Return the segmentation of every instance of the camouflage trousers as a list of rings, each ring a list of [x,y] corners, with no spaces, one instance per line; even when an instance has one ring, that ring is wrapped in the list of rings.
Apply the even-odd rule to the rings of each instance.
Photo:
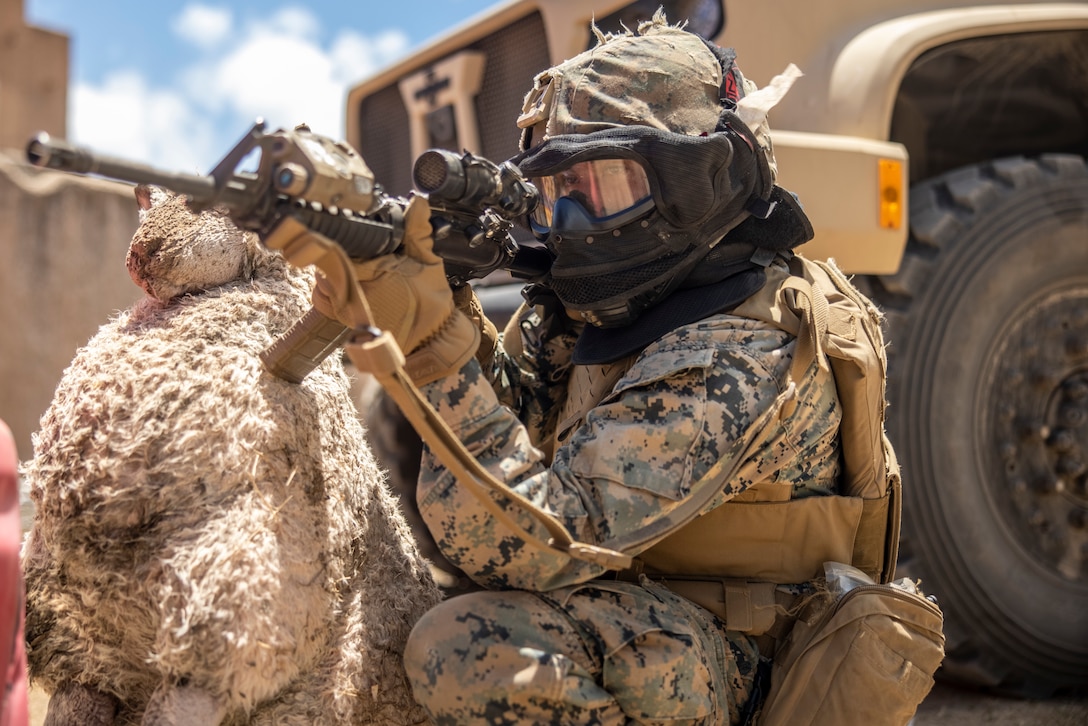
[[[450,598],[425,614],[410,636],[404,659],[415,695],[436,724],[672,724],[738,724],[756,675],[758,653],[754,642],[743,634],[725,631],[724,624],[712,614],[644,578],[642,584],[598,581],[545,593],[517,591],[481,591]]]

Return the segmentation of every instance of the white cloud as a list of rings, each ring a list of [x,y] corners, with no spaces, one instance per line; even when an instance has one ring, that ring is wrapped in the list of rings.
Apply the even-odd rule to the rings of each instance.
[[[172,28],[177,35],[200,48],[210,49],[218,46],[231,35],[233,22],[232,14],[229,9],[196,4],[186,6],[172,24]]]
[[[335,79],[347,88],[373,73],[387,63],[405,53],[409,46],[409,38],[402,30],[388,30],[371,39],[353,31],[346,30],[337,35],[330,46],[329,53]]]
[[[164,168],[192,173],[208,172],[207,160],[213,152],[214,130],[209,120],[195,113],[187,99],[174,91],[149,88],[144,78],[136,72],[126,71],[110,75],[100,87],[78,84],[70,93],[70,134],[75,142],[90,146],[94,151]]]
[[[337,112],[343,89],[332,81],[332,65],[328,56],[318,47],[300,38],[263,33],[249,39],[223,58],[188,73],[186,77],[187,90],[195,102],[210,108],[228,109],[233,116],[250,120],[258,116],[266,118],[271,125],[286,126],[306,122],[318,133],[333,135],[340,133],[341,125]]]
[[[273,35],[283,34],[314,39],[320,34],[320,23],[314,14],[304,7],[287,7],[275,12],[266,26]]]
[[[77,85],[71,93],[71,132],[75,140],[100,151],[159,166],[189,172],[206,173],[231,148],[257,117],[264,117],[271,129],[307,123],[315,132],[337,138],[343,137],[344,105],[349,87],[407,51],[410,43],[406,34],[394,30],[370,37],[348,30],[340,30],[323,42],[320,23],[310,11],[297,7],[285,8],[264,19],[239,26],[227,11],[206,5],[190,4],[174,19],[174,32],[202,48],[202,54],[176,70],[166,86],[149,86],[145,75],[136,71],[115,72],[99,85]]]
[[[308,11],[290,7],[277,13],[266,22],[256,23],[246,28],[230,51],[184,72],[186,93],[197,103],[207,108],[226,109],[237,122],[240,129],[257,117],[264,117],[271,127],[288,127],[305,122],[317,133],[338,137],[343,133],[343,105],[349,87],[405,51],[410,43],[403,32],[385,32],[372,39],[349,30],[340,31],[325,48],[320,44],[317,20]]]

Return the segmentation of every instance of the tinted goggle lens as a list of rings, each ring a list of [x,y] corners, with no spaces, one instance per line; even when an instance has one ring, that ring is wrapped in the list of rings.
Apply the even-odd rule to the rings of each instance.
[[[561,197],[569,197],[579,202],[590,216],[601,221],[621,213],[647,200],[651,195],[649,181],[645,171],[639,163],[629,159],[600,159],[577,163],[553,175],[530,179],[540,192],[540,200],[532,215],[535,226],[550,230],[555,204]]]

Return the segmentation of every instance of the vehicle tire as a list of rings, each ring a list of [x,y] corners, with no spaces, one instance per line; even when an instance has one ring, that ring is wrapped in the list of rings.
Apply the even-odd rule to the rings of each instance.
[[[1037,159],[1011,158],[964,168],[918,184],[911,192],[911,234],[899,273],[860,281],[885,313],[889,361],[888,430],[902,468],[904,483],[903,539],[898,575],[921,579],[922,589],[938,598],[946,617],[947,656],[940,675],[945,680],[1028,697],[1080,692],[1088,687],[1088,254],[1088,167],[1079,156],[1049,155]]]

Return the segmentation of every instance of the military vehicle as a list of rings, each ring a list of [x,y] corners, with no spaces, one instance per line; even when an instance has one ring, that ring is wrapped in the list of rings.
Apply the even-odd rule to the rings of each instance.
[[[899,574],[914,577],[939,598],[947,617],[948,656],[940,674],[948,680],[1031,697],[1080,690],[1088,683],[1088,166],[1088,3],[921,0],[873,0],[725,2],[721,0],[515,0],[480,14],[349,90],[346,135],[392,194],[410,191],[412,161],[427,148],[465,149],[497,162],[517,152],[516,118],[534,73],[592,46],[591,19],[605,32],[634,27],[662,5],[670,20],[737,50],[741,71],[762,86],[793,62],[805,73],[770,116],[781,184],[798,195],[817,230],[804,255],[834,258],[885,312],[889,350],[889,430],[904,472],[905,505]],[[486,306],[501,317],[517,299],[517,285],[486,285],[479,286]]]

